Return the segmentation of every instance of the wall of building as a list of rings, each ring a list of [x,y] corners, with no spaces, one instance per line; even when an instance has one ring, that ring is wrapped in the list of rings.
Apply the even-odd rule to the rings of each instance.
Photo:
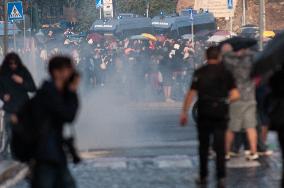
[[[226,7],[227,0],[195,0],[193,3],[193,0],[178,0],[177,10],[179,10],[182,5],[194,6],[196,10],[200,8],[208,9],[215,14],[217,18],[217,22],[219,29],[223,29],[228,30],[230,27],[230,23],[229,18],[230,14]],[[266,8],[266,30],[284,30],[284,0],[265,0]],[[247,9],[246,10],[246,23],[250,24],[259,25],[259,0],[246,0]],[[239,29],[242,25],[243,1],[241,0],[234,0],[235,6],[233,25],[233,31],[239,31]]]

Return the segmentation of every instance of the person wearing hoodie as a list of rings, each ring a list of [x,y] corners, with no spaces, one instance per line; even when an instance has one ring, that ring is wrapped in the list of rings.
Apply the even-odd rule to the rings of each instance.
[[[49,63],[49,72],[51,79],[44,82],[34,98],[33,107],[34,117],[34,121],[40,131],[39,140],[37,141],[34,158],[35,164],[32,170],[32,188],[55,188],[53,187],[71,188],[76,187],[75,182],[69,171],[68,166],[66,144],[66,139],[63,134],[64,126],[67,123],[72,123],[74,120],[78,110],[79,102],[77,93],[80,79],[78,74],[77,74],[70,58],[61,56],[56,56],[51,59]]]
[[[36,86],[34,81],[29,71],[23,64],[19,56],[15,53],[9,53],[5,58],[0,68],[0,99],[4,102],[3,109],[5,113],[4,117],[5,137],[4,149],[2,155],[5,159],[10,157],[9,146],[11,138],[11,115],[15,114],[29,99],[28,92],[36,92]]]

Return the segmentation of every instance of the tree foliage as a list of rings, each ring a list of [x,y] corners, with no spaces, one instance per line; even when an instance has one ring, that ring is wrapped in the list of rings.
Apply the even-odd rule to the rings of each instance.
[[[80,3],[78,7],[77,7],[79,18],[78,16],[79,24],[79,29],[82,30],[89,30],[92,24],[99,16],[99,11],[96,7],[95,1],[93,0],[80,0]]]
[[[118,0],[116,1],[118,12],[126,12],[133,13],[141,15],[145,15],[147,7],[147,2],[149,3],[150,7],[149,12],[150,16],[154,16],[158,15],[162,11],[166,14],[174,13],[176,9],[177,0]]]
[[[146,15],[147,4],[149,1],[149,13],[151,17],[159,15],[162,10],[165,14],[170,13],[174,13],[176,9],[177,0],[113,0],[116,5],[116,13],[134,13],[140,15]],[[87,30],[92,24],[99,16],[99,11],[96,7],[96,0],[61,0],[62,4],[66,7],[70,8],[74,8],[78,13],[78,18],[80,29]],[[54,5],[56,0],[34,0],[33,2],[38,4],[40,10],[46,9],[44,10],[49,10],[49,6]]]

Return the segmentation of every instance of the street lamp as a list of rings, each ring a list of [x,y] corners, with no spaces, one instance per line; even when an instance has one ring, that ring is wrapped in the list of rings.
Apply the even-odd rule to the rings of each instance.
[[[243,0],[242,4],[243,4],[242,8],[243,10],[242,23],[243,26],[247,25],[246,24],[246,0]]]
[[[4,30],[3,45],[4,43],[3,47],[4,57],[8,52],[8,19],[7,6],[8,0],[4,0]]]
[[[147,19],[149,16],[150,2],[150,0],[146,0],[146,15]]]
[[[195,44],[194,46],[194,22],[193,13],[193,9],[190,9],[190,13],[191,27],[191,34],[192,46],[194,49]]]
[[[260,0],[259,15],[259,48],[262,52],[263,48],[263,37],[264,29],[265,9],[265,4],[264,0]]]

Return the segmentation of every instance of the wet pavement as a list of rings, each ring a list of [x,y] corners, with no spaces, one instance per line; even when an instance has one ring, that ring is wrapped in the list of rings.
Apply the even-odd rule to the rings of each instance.
[[[83,163],[77,166],[69,165],[76,180],[79,188],[192,188],[196,187],[194,180],[198,173],[198,163],[197,152],[196,131],[194,126],[183,128],[177,126],[178,114],[178,110],[170,110],[162,111],[158,111],[149,111],[141,113],[138,120],[142,126],[139,130],[148,131],[147,136],[141,137],[137,137],[136,144],[125,147],[120,146],[104,148],[100,147],[96,148],[89,148],[89,152],[83,152],[82,154],[85,159]],[[243,156],[233,159],[227,163],[228,171],[227,187],[238,188],[273,188],[279,186],[281,166],[279,153],[276,151],[272,157],[268,158],[261,158],[259,161],[251,162],[246,161]],[[209,188],[215,187],[214,172],[214,161],[210,159],[210,181]],[[271,147],[276,148],[275,136],[271,134],[269,140]],[[27,183],[22,181],[14,188],[27,188]]]

